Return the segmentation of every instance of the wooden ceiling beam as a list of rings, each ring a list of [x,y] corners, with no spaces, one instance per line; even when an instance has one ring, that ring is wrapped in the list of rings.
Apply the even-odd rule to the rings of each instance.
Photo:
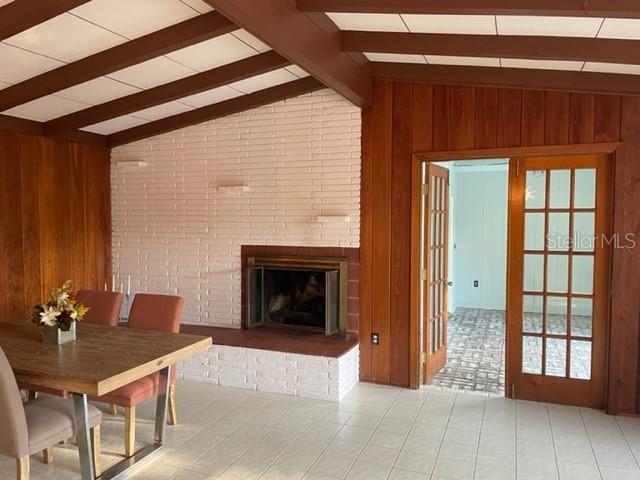
[[[401,81],[408,81],[441,84],[480,86],[573,92],[599,94],[609,94],[635,96],[640,96],[640,83],[635,75],[612,74],[566,71],[525,69],[434,65],[398,63],[372,62],[373,77],[386,78]]]
[[[1,7],[0,8],[0,42],[10,37],[55,17],[88,2],[89,0],[16,0]]]
[[[131,128],[108,136],[107,141],[110,146],[115,146],[128,143],[142,139],[236,113],[318,90],[324,88],[323,84],[312,77],[307,77],[221,102]]]
[[[637,41],[612,39],[561,37],[526,36],[489,36],[467,35],[352,31],[342,31],[342,49],[347,52],[394,53],[403,54],[511,58],[557,60],[587,61],[629,64],[640,64],[640,49]]]
[[[21,134],[39,136],[46,136],[72,142],[80,143],[103,146],[107,146],[107,137],[103,135],[78,130],[74,130],[55,135],[50,135],[45,132],[43,123],[11,116],[0,114],[0,130],[8,131]]]
[[[269,51],[254,56],[165,84],[73,113],[47,122],[44,127],[47,133],[54,134],[76,129],[182,98],[191,95],[199,93],[234,82],[290,65],[289,61],[274,51]]]
[[[64,89],[165,54],[236,30],[238,27],[217,12],[210,12],[138,38],[29,79],[0,91],[0,112]]]
[[[351,56],[341,51],[340,38],[337,31],[333,34],[327,33],[309,16],[299,11],[291,0],[273,0],[267,1],[245,0],[204,0],[210,5],[238,25],[244,28],[292,62],[298,65],[327,86],[331,88],[358,106],[371,105],[372,97],[372,85],[370,77],[369,63],[359,62]]]
[[[597,17],[640,18],[640,3],[636,0],[485,0],[435,0],[431,1],[415,0],[297,0],[297,7],[303,12],[373,13],[420,14],[458,14],[481,15],[523,15]]]

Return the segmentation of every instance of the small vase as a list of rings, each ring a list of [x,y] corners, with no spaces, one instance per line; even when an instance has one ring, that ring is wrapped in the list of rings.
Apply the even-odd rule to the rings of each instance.
[[[74,321],[68,331],[61,331],[58,327],[52,326],[42,326],[42,340],[44,344],[59,345],[74,341],[75,341],[76,337],[76,322]]]

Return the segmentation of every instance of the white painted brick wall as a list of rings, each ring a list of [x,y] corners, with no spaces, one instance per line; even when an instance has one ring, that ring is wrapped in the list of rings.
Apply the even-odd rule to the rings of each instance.
[[[328,89],[183,129],[112,149],[113,266],[118,285],[131,275],[133,292],[177,293],[187,300],[183,323],[240,327],[240,248],[242,244],[359,247],[360,149],[361,111]],[[316,221],[317,215],[349,215],[351,223]],[[216,192],[216,186],[246,184],[251,191]],[[220,372],[220,376],[232,381],[232,372]],[[146,162],[147,166],[135,166],[134,161]]]
[[[178,378],[206,382],[219,385],[333,401],[340,401],[359,381],[359,349],[357,345],[339,358],[294,354],[240,347],[214,345],[206,351],[179,364],[177,371]]]

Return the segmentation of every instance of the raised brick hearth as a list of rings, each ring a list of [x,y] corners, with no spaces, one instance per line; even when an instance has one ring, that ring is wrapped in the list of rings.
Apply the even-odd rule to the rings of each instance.
[[[186,333],[212,336],[214,344],[209,350],[178,365],[178,377],[221,385],[339,402],[357,383],[359,378],[359,349],[357,336],[349,333],[346,338],[298,335],[259,330],[243,330],[214,327],[183,325],[181,331]]]

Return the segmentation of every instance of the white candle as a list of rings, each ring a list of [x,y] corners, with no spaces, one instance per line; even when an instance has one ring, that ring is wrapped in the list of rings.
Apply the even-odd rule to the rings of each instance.
[[[124,284],[125,283],[121,282],[120,287],[120,292],[123,293],[124,293]]]
[[[112,291],[115,291],[116,289],[116,277],[114,273],[112,276]]]
[[[132,276],[128,275],[127,290],[127,295],[130,295],[131,293],[131,277]]]
[[[104,286],[104,290],[107,291],[108,289],[108,285],[106,281],[105,280]]]

